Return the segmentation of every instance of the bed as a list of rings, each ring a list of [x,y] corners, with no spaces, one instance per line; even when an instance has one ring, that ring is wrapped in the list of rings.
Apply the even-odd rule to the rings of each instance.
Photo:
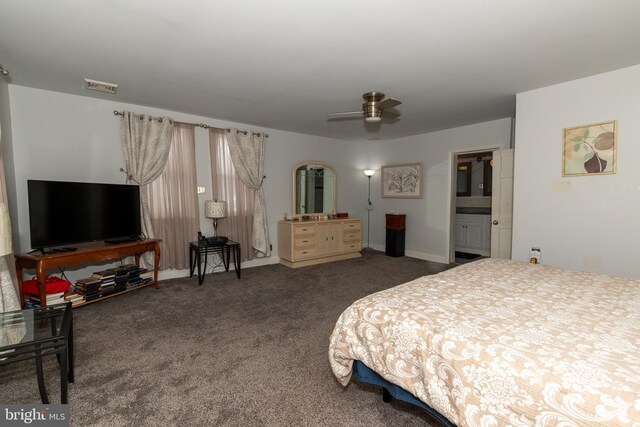
[[[330,338],[329,358],[332,370],[340,383],[346,387],[351,378],[354,361],[359,361],[386,381],[396,385],[433,409],[457,426],[640,426],[640,280],[636,280],[497,259],[484,259],[455,268],[436,275],[426,276],[358,300],[342,313]]]

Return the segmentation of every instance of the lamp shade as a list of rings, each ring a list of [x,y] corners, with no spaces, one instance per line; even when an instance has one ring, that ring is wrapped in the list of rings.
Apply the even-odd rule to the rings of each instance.
[[[363,170],[364,174],[368,177],[370,177],[374,175],[375,173],[375,169],[367,169]]]
[[[227,206],[225,201],[221,201],[207,200],[205,203],[205,216],[209,218],[222,218],[226,217],[227,211]]]
[[[12,243],[10,218],[7,205],[6,203],[0,203],[0,256],[3,256],[12,253]]]

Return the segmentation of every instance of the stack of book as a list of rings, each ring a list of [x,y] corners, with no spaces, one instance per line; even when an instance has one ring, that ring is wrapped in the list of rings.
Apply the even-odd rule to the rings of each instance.
[[[151,281],[152,279],[152,272],[150,272],[145,268],[138,267],[134,265],[127,265],[128,271],[128,276],[127,289],[143,285]]]
[[[83,297],[82,301],[90,301],[99,298],[101,295],[100,291],[101,281],[97,279],[92,276],[92,277],[85,278],[77,280],[74,289],[75,293],[80,295]]]
[[[64,292],[59,292],[46,295],[46,304],[47,306],[56,304],[65,303]],[[30,295],[27,304],[34,306],[41,306],[41,301],[39,296],[35,295]]]
[[[133,264],[127,264],[119,267],[107,269],[93,273],[92,276],[78,280],[74,288],[74,293],[69,293],[65,299],[72,302],[72,305],[93,300],[102,297],[146,284],[153,280],[153,272],[148,271],[148,269],[139,267]]]
[[[100,282],[99,290],[101,296],[106,296],[110,294],[115,292],[115,281],[116,269],[113,268],[93,273],[92,278]]]
[[[71,302],[72,307],[75,307],[85,301],[84,296],[74,292],[68,292],[64,297],[64,298],[67,302]]]
[[[126,290],[128,281],[128,269],[124,266],[117,269],[116,268],[114,280],[115,281],[114,292],[118,292]]]

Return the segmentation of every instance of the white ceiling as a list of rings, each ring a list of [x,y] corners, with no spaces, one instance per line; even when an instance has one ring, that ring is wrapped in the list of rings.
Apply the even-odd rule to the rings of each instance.
[[[181,0],[0,0],[0,63],[12,73],[6,81],[20,85],[151,106],[271,128],[344,139],[391,139],[514,115],[516,93],[640,63],[640,1],[636,0],[283,0]],[[362,92],[377,90],[404,102],[396,109],[403,114],[396,123],[366,124],[363,119],[328,121],[328,112],[360,110]],[[120,84],[118,95],[104,95],[84,89],[84,77]]]

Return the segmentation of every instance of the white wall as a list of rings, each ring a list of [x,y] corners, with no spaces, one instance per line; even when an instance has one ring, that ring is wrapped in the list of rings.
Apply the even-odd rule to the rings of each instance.
[[[517,95],[514,192],[513,259],[527,260],[530,247],[541,247],[543,263],[568,268],[640,278],[640,267],[637,258],[640,235],[640,141],[637,130],[640,117],[640,65],[523,93]],[[563,128],[615,119],[619,121],[617,171],[616,175],[562,177],[562,138]]]
[[[451,218],[451,188],[452,152],[482,150],[494,148],[510,148],[511,118],[497,120],[394,140],[374,143],[368,151],[368,163],[362,166],[378,169],[372,180],[372,201],[374,208],[371,212],[371,247],[384,251],[385,237],[385,213],[396,212],[405,213],[407,225],[405,253],[410,256],[440,262],[449,262],[449,238]],[[423,199],[399,199],[381,198],[380,166],[387,165],[408,163],[423,162]],[[364,225],[366,229],[366,212]]]
[[[124,183],[124,176],[119,170],[123,165],[120,140],[120,118],[113,115],[113,110],[128,110],[173,118],[179,121],[205,123],[215,126],[265,131],[271,135],[267,140],[265,166],[268,221],[274,253],[271,259],[245,264],[249,266],[265,262],[277,262],[277,222],[285,212],[291,213],[291,169],[294,164],[306,160],[320,160],[333,165],[337,172],[337,210],[363,219],[363,242],[366,246],[366,227],[367,179],[361,170],[375,167],[378,173],[372,178],[371,247],[384,251],[385,244],[384,213],[399,211],[407,214],[406,255],[442,262],[448,261],[450,219],[451,169],[451,152],[458,151],[508,147],[510,138],[510,118],[420,135],[393,141],[367,142],[344,141],[270,129],[255,129],[248,125],[170,111],[13,85],[9,85],[15,171],[16,175],[15,195],[17,214],[19,218],[17,250],[28,251],[30,245],[26,180],[31,179],[48,179],[116,183]],[[418,161],[424,163],[424,197],[418,200],[381,199],[380,166]],[[200,206],[211,197],[211,181],[207,131],[196,127],[197,183],[206,187],[207,192],[199,196]],[[212,232],[212,221],[204,217],[201,207],[201,230],[206,235]],[[163,273],[163,278],[184,275],[184,271]]]
[[[338,207],[354,216],[361,216],[365,204],[358,202],[350,183],[361,163],[357,158],[364,155],[357,142],[349,142],[270,129],[258,129],[247,125],[142,106],[103,100],[13,85],[8,85],[13,135],[13,157],[16,179],[14,199],[18,218],[16,251],[29,251],[30,245],[27,192],[27,179],[38,179],[117,183],[124,183],[124,174],[118,170],[124,166],[120,138],[120,117],[113,115],[113,110],[127,110],[159,116],[169,116],[179,121],[203,123],[222,128],[233,127],[267,132],[270,136],[267,140],[265,159],[265,188],[269,228],[274,251],[272,257],[262,262],[277,262],[277,221],[283,217],[283,213],[291,211],[291,168],[295,163],[310,159],[324,161],[336,167],[338,178]],[[207,193],[199,195],[201,218],[201,230],[206,235],[213,232],[212,221],[203,215],[204,200],[211,198],[211,180],[208,131],[196,127],[197,183],[206,187]],[[181,272],[165,272],[163,278],[186,273]]]

